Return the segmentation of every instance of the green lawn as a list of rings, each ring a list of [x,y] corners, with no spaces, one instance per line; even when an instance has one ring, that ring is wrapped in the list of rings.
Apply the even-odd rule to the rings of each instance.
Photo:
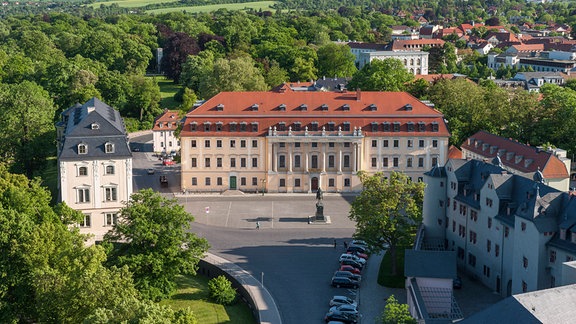
[[[160,97],[161,95],[160,107],[163,109],[176,109],[180,104],[173,99],[174,95],[180,90],[180,86],[176,84],[171,80],[168,79],[164,76],[151,76],[148,78],[155,78],[160,88]]]
[[[394,276],[391,274],[392,266],[392,262],[391,253],[387,251],[382,260],[379,271],[378,278],[378,283],[383,286],[393,288],[405,288],[404,263],[405,247],[397,247],[397,264],[398,274]]]
[[[224,306],[214,303],[209,300],[208,283],[208,278],[204,276],[198,275],[196,276],[180,276],[178,279],[178,290],[171,298],[160,302],[162,305],[168,305],[176,310],[182,309],[188,307],[192,310],[198,319],[198,323],[207,324],[229,323],[232,324],[247,324],[256,322],[249,307],[245,304],[240,302],[230,306]]]
[[[55,156],[47,158],[47,164],[40,177],[42,180],[42,186],[46,187],[51,193],[52,197],[52,202],[55,203],[58,197],[58,187],[57,189],[58,178],[57,161]]]
[[[136,7],[141,7],[152,4],[161,3],[166,3],[177,2],[180,0],[115,0],[111,1],[98,1],[94,3],[87,5],[94,8],[98,8],[102,5],[109,5],[116,4],[120,7],[125,7],[129,8]]]
[[[276,1],[258,1],[256,2],[237,3],[223,4],[218,4],[202,6],[177,7],[156,9],[145,11],[148,13],[158,14],[170,12],[180,11],[184,11],[188,13],[211,12],[220,9],[224,8],[231,11],[236,10],[250,9],[259,10],[269,10],[272,5],[276,3]]]

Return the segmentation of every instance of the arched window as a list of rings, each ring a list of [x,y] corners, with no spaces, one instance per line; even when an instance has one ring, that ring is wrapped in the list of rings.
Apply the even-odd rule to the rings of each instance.
[[[416,74],[421,74],[421,69],[419,68],[416,69]]]
[[[114,153],[114,144],[109,142],[105,144],[105,152],[108,153]]]
[[[113,175],[115,172],[115,167],[112,165],[107,165],[105,168],[105,174],[109,175]]]
[[[404,59],[404,64],[406,67],[407,63],[407,59]]]
[[[410,65],[414,65],[414,59],[410,59]]]
[[[87,154],[87,145],[85,144],[78,144],[78,154]]]
[[[78,168],[78,175],[81,176],[87,176],[88,168],[84,166]]]
[[[417,59],[417,64],[420,65],[421,63],[421,59]]]

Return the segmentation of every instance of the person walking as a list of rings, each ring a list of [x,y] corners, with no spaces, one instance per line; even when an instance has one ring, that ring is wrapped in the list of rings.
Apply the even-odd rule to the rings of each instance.
[[[333,243],[334,247],[335,249],[337,246],[337,242],[335,238]]]
[[[258,220],[256,223],[256,229],[260,229],[260,224]]]
[[[345,240],[343,243],[343,244],[345,248],[346,251],[348,247],[348,244]]]

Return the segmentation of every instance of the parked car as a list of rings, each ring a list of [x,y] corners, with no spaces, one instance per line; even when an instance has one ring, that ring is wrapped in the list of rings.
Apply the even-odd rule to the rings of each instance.
[[[155,173],[155,170],[153,168],[149,168],[148,170],[147,168],[147,174],[151,175]]]
[[[168,166],[174,165],[176,163],[171,159],[164,159],[162,163],[163,165]]]
[[[351,254],[364,259],[367,260],[368,258],[368,254],[366,254],[359,252],[355,251],[351,251],[346,253]]]
[[[340,305],[344,305],[344,304],[348,305],[352,305],[357,306],[357,305],[356,301],[350,298],[345,296],[341,296],[337,295],[338,296],[335,296],[330,300],[329,305],[331,307]]]
[[[357,245],[352,245],[352,244],[348,246],[347,251],[348,252],[358,252],[366,254],[368,254],[368,253],[367,249],[361,246]]]
[[[339,271],[347,271],[351,272],[355,274],[361,274],[361,269],[353,267],[352,265],[341,265],[339,269]]]
[[[168,181],[166,175],[161,175],[159,179],[160,181],[161,186],[163,187],[167,187],[168,185]]]
[[[338,321],[346,323],[357,323],[359,319],[359,315],[356,315],[344,313],[336,311],[337,312],[328,312],[325,316],[325,322],[334,321]]]
[[[352,260],[344,260],[339,264],[344,265],[350,265],[358,269],[362,270],[363,266],[364,265],[356,261]]]
[[[458,275],[457,277],[453,279],[453,289],[461,289],[462,287],[462,280]]]
[[[331,285],[334,287],[338,288],[343,287],[348,288],[352,288],[356,289],[359,287],[360,283],[357,281],[350,278],[340,277],[333,277],[331,281]]]
[[[347,304],[349,305],[342,305],[334,306],[330,308],[329,312],[338,312],[356,315],[358,315],[358,311],[356,306],[355,305],[351,305]]]
[[[360,263],[364,265],[366,264],[366,260],[357,256],[352,254],[344,253],[339,257],[339,261],[341,262],[344,260],[353,260]]]
[[[363,240],[355,239],[350,242],[351,245],[355,245],[362,246],[366,248],[368,246],[366,242]]]
[[[335,271],[333,276],[336,277],[342,277],[351,278],[357,281],[361,281],[362,277],[361,275],[357,274],[353,274],[352,272],[346,271]]]

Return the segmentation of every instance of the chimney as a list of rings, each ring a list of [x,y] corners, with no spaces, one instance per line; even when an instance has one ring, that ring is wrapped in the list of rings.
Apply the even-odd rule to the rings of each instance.
[[[359,101],[361,100],[361,90],[362,89],[358,88],[356,90],[356,100]]]

